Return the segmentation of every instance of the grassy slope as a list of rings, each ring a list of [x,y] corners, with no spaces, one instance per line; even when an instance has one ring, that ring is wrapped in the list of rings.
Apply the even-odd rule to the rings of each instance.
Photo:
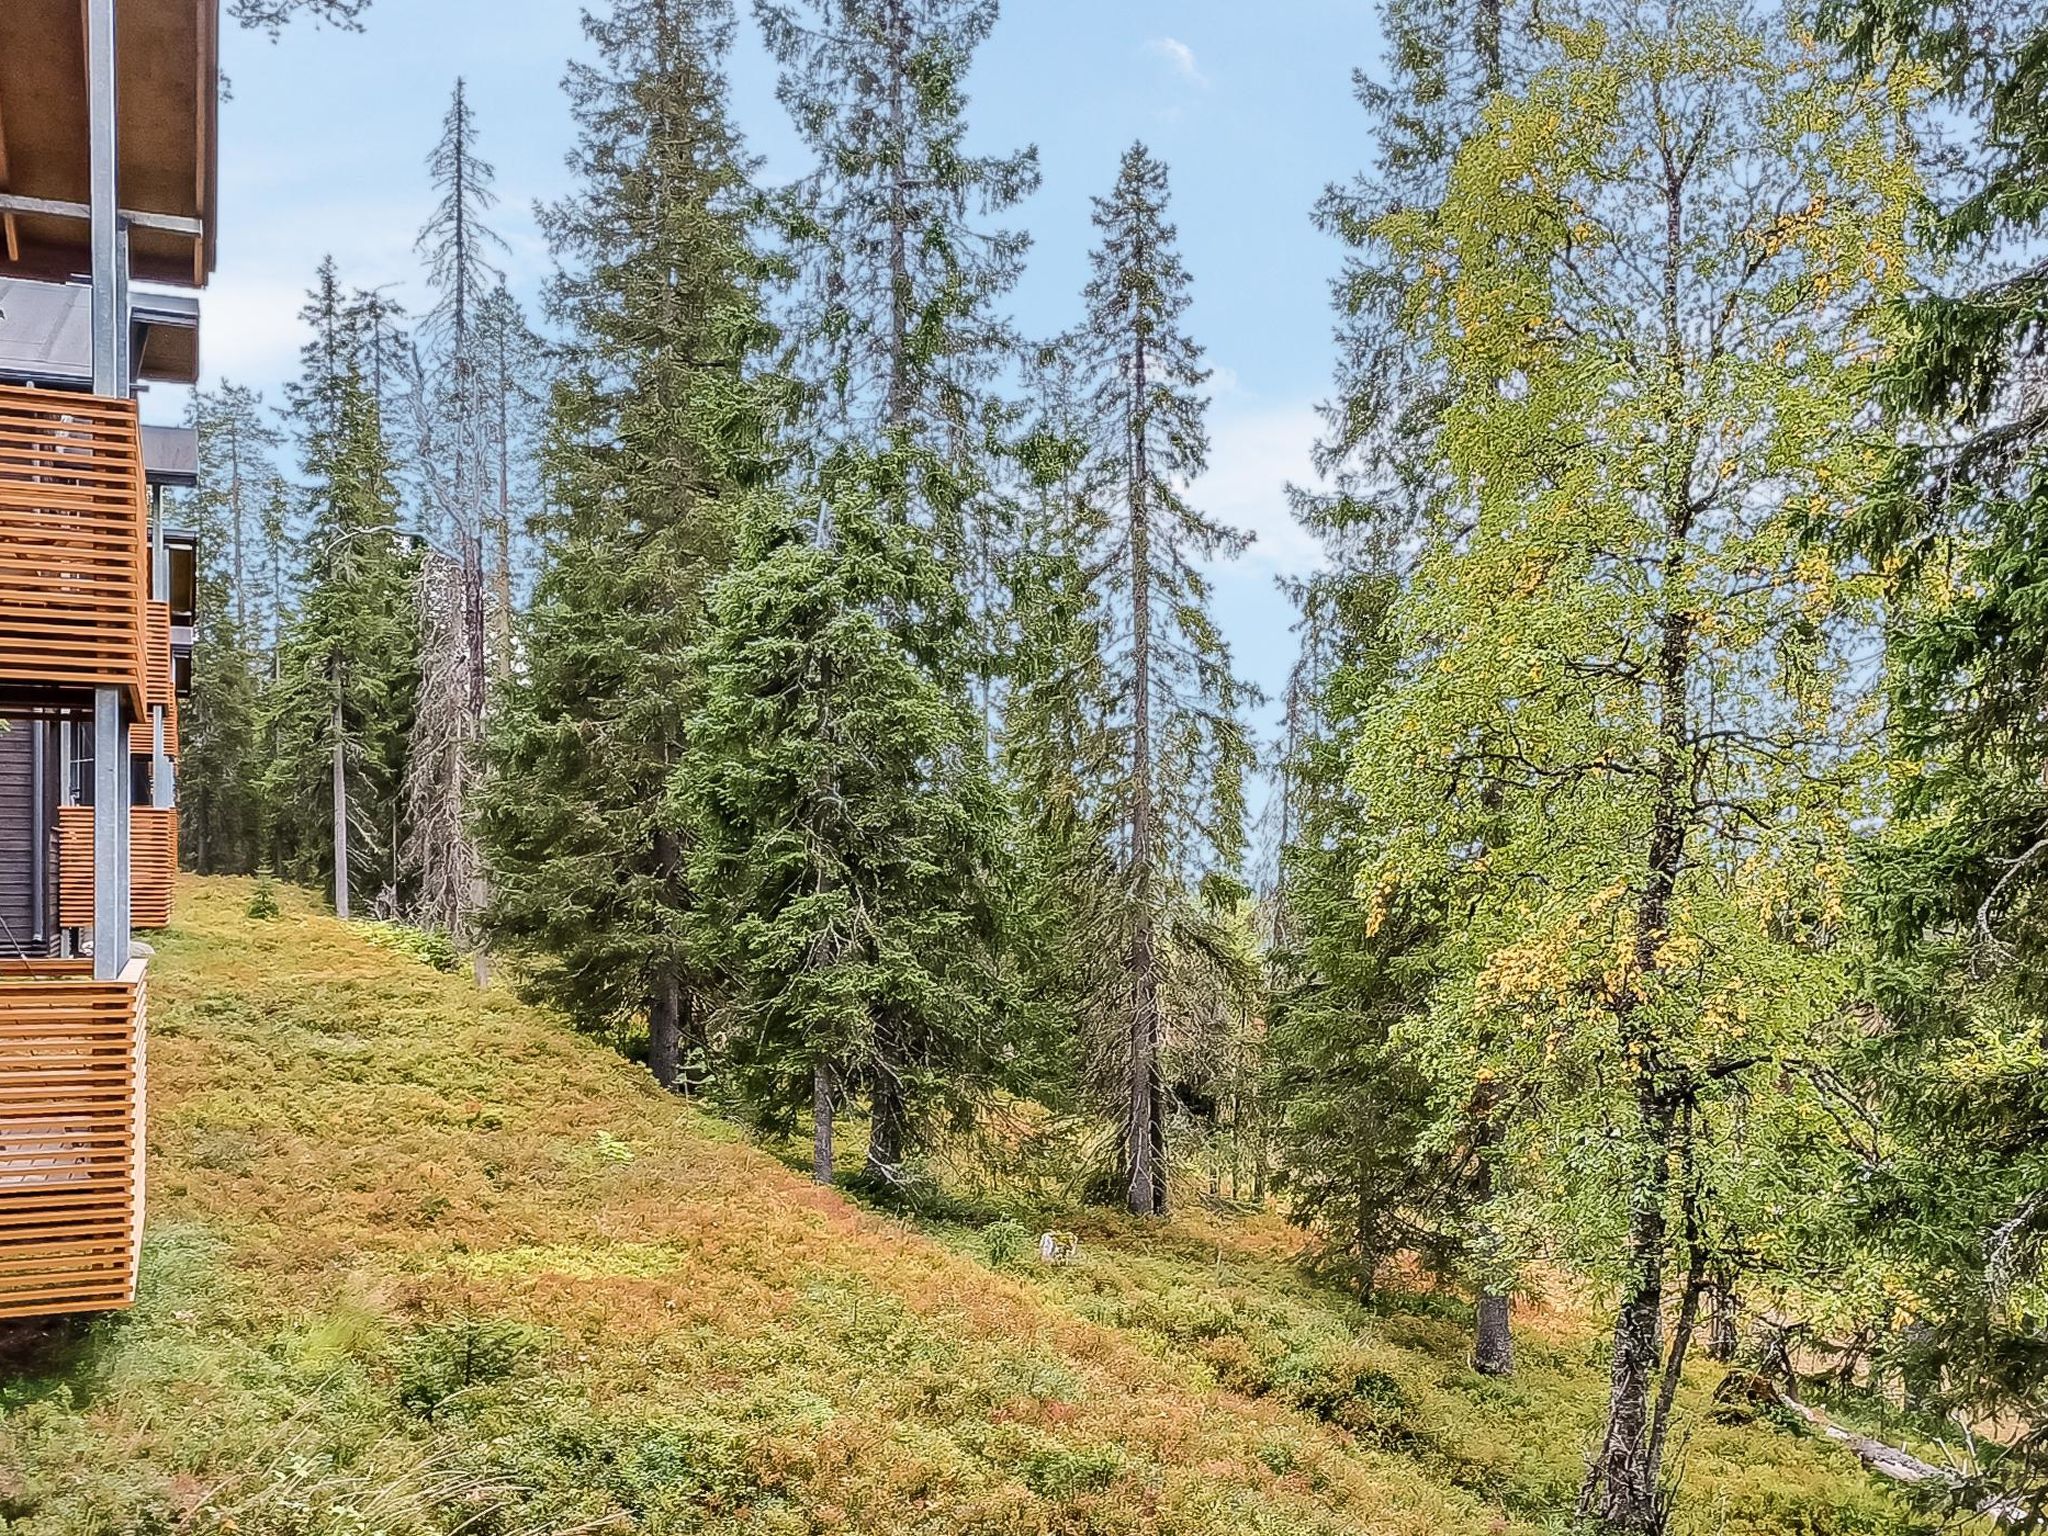
[[[913,1227],[811,1186],[723,1125],[657,1093],[641,1071],[510,1001],[381,950],[286,892],[280,920],[249,922],[243,882],[191,881],[152,974],[151,1226],[141,1306],[122,1319],[23,1342],[0,1391],[0,1531],[14,1536],[169,1530],[302,1536],[421,1531],[1016,1532],[1508,1532],[1556,1526],[1598,1415],[1602,1376],[1593,1332],[1563,1315],[1524,1319],[1518,1377],[1487,1383],[1462,1367],[1463,1320],[1426,1304],[1369,1314],[1298,1276],[1273,1225],[1195,1216],[1146,1232],[1105,1219],[1073,1266],[992,1272],[971,1233]],[[1857,1532],[1902,1529],[1899,1509],[1836,1451],[1778,1429],[1707,1423],[1703,1381],[1690,1387],[1685,1528],[1703,1532]]]

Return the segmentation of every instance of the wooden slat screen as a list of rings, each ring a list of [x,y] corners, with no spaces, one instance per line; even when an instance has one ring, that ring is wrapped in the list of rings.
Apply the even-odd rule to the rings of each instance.
[[[0,387],[0,685],[46,688],[126,687],[135,713],[141,715],[147,686],[145,648],[147,576],[146,504],[135,402],[66,392]]]
[[[178,859],[178,814],[176,810],[134,806],[130,813],[131,922],[136,929],[160,929],[169,926],[173,909],[173,888]],[[59,923],[61,927],[91,928],[94,918],[93,810],[89,807],[67,806],[59,808]]]
[[[146,626],[146,703],[152,709],[161,705],[165,713],[165,746],[167,755],[174,759],[178,756],[178,703],[173,675],[170,608],[168,603],[151,601],[145,604]],[[146,710],[143,717],[130,727],[130,750],[132,755],[151,756],[154,751],[154,726]]]
[[[38,961],[0,964],[0,1318],[111,1310],[133,1303],[143,1207],[146,992],[143,963],[137,960],[119,982],[94,982],[88,962]]]

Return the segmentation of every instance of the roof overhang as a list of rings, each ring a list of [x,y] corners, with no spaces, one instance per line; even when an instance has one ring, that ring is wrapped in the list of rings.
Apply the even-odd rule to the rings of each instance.
[[[87,388],[91,385],[91,290],[85,284],[36,282],[0,276],[0,380],[45,386]],[[195,295],[134,290],[131,294],[131,352],[136,382],[195,384],[199,375],[199,305]]]
[[[198,452],[196,432],[192,428],[180,426],[158,426],[145,423],[141,427],[141,445],[146,481],[151,484],[194,488],[198,482]],[[167,530],[166,536],[174,541],[179,535],[178,530]]]
[[[217,188],[218,0],[116,0],[116,93],[119,142],[118,205],[129,218],[131,271],[140,280],[203,287],[215,264]],[[78,0],[0,0],[0,275],[65,279],[89,271],[88,90],[83,9]]]

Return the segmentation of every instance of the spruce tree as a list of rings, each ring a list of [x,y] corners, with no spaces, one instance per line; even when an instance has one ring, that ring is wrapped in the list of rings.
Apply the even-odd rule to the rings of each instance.
[[[1164,1214],[1167,1204],[1165,1051],[1172,1042],[1175,990],[1221,950],[1202,941],[1202,913],[1192,898],[1203,877],[1233,872],[1243,848],[1243,777],[1252,753],[1239,713],[1251,692],[1232,672],[1228,649],[1208,609],[1210,585],[1197,562],[1237,554],[1250,538],[1206,516],[1188,500],[1187,486],[1206,466],[1202,352],[1181,328],[1190,288],[1168,221],[1167,169],[1140,144],[1124,155],[1114,191],[1094,204],[1100,239],[1086,296],[1087,324],[1073,343],[1085,364],[1084,398],[1095,427],[1088,466],[1094,489],[1091,568],[1099,594],[1091,620],[1106,667],[1104,814],[1115,829],[1113,927],[1100,941],[1124,960],[1122,974],[1091,1011],[1105,1041],[1122,1135],[1128,1204],[1135,1213]],[[1213,999],[1214,985],[1194,980],[1191,997]]]
[[[351,916],[367,893],[378,911],[394,916],[401,907],[397,861],[402,780],[414,690],[417,640],[412,601],[417,561],[398,523],[395,482],[374,398],[353,368],[336,378],[320,377],[299,396],[335,413],[312,418],[305,465],[310,504],[299,564],[300,601],[285,630],[266,713],[273,744],[264,786],[275,808],[286,868],[298,877],[326,882],[339,915]]]
[[[571,66],[566,85],[579,133],[572,161],[582,189],[543,215],[558,263],[550,307],[571,342],[552,400],[544,465],[549,488],[542,571],[518,632],[524,663],[510,678],[491,726],[480,826],[490,883],[489,934],[524,957],[533,988],[584,1028],[649,1039],[650,1068],[666,1087],[701,1084],[720,978],[691,948],[690,922],[699,905],[688,865],[693,832],[670,786],[690,750],[709,591],[730,560],[737,503],[777,476],[775,428],[788,407],[785,386],[757,368],[774,335],[760,319],[756,291],[762,265],[749,240],[749,160],[729,118],[722,66],[733,28],[724,0],[628,0],[584,23],[598,62]]]
[[[983,610],[998,606],[986,589],[1009,538],[995,454],[1009,427],[1009,414],[995,396],[1000,374],[1013,360],[1017,342],[1000,307],[1020,275],[1028,235],[975,222],[1000,219],[1038,187],[1036,149],[991,156],[967,152],[964,77],[997,20],[995,0],[756,0],[756,14],[782,71],[778,93],[818,164],[793,190],[790,226],[800,279],[788,325],[795,371],[814,390],[813,465],[839,445],[874,454],[916,451],[894,515],[926,530],[963,591]],[[993,666],[985,620],[977,666]]]
[[[264,751],[259,694],[270,673],[268,645],[276,603],[264,511],[281,493],[273,454],[281,440],[255,391],[224,383],[218,390],[196,393],[188,415],[199,447],[198,488],[187,504],[201,559],[191,697],[181,712],[180,815],[182,849],[201,873],[249,873],[265,855],[260,840],[264,817],[259,789]]]
[[[2048,23],[2037,6],[1965,8],[1938,0],[1850,0],[1836,16],[1863,62],[1932,70],[1972,156],[1960,162],[1922,228],[1953,284],[1930,285],[1901,309],[1904,333],[1886,378],[1903,442],[1855,532],[1891,577],[1892,625],[1888,640],[1897,746],[1911,768],[1899,776],[1897,811],[1864,864],[1863,896],[1880,944],[1870,992],[1886,1027],[1872,1032],[1851,1079],[1879,1113],[1887,1153],[1851,1188],[1858,1273],[1887,1276],[1881,1311],[1906,1310],[1913,1327],[1889,1330],[1879,1363],[1904,1379],[1917,1406],[1962,1420],[2026,1426],[1952,1490],[1956,1509],[2048,1508],[2048,1359],[2042,1348],[2040,1300],[2048,1273],[2048,926],[2042,919],[2048,895],[2048,629],[2037,597],[2048,574],[2048,418],[2039,399],[2039,341],[2048,322],[2048,268],[2037,239],[2048,174]]]
[[[421,896],[421,920],[466,942],[471,936],[478,859],[468,824],[487,700],[490,612],[486,548],[501,498],[493,486],[495,416],[489,388],[488,316],[502,277],[490,257],[505,245],[486,220],[494,204],[494,168],[478,152],[479,131],[463,79],[458,78],[428,168],[439,199],[417,239],[435,301],[424,322],[428,348],[421,382],[421,464],[427,478],[426,529],[446,559],[427,561],[417,599],[426,650],[404,797],[410,818],[402,856]],[[454,580],[444,579],[446,562],[453,562]]]
[[[1110,693],[1096,588],[1107,527],[1099,491],[1091,479],[1091,427],[1082,361],[1071,346],[1050,345],[1035,356],[1026,391],[1035,408],[1015,455],[1025,480],[1020,497],[1023,534],[1009,570],[1008,666],[997,741],[999,772],[1015,806],[1016,902],[1009,933],[1024,1008],[1035,1015],[1034,1035],[1047,1043],[1064,1040],[1063,1061],[1048,1064],[1049,1098],[1071,1100],[1082,1042],[1074,1029],[1096,1003],[1120,990],[1124,957],[1101,936],[1115,928],[1114,869],[1115,817],[1106,786],[1115,773]]]
[[[905,1159],[944,1114],[966,1114],[1003,1073],[1007,1015],[1001,957],[1004,818],[967,693],[954,587],[924,539],[894,518],[906,468],[845,457],[826,467],[827,504],[797,518],[766,498],[747,524],[738,563],[718,589],[694,752],[678,780],[702,830],[699,883],[718,898],[705,923],[741,988],[731,1047],[738,1092],[763,1123],[786,1129],[806,1107],[813,1111],[815,1178],[831,1180],[834,1106],[843,1094],[865,1091],[872,1109],[867,1176],[893,1188],[906,1182]],[[953,616],[953,624],[906,628],[904,611]]]

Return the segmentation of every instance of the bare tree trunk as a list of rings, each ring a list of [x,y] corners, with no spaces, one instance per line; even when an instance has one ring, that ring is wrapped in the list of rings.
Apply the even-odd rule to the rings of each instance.
[[[879,1063],[877,1076],[870,1095],[871,1111],[870,1137],[865,1170],[870,1178],[892,1186],[901,1183],[906,1136],[905,1109],[900,1085],[895,1078],[885,1055]]]
[[[892,149],[888,210],[889,274],[891,293],[887,421],[891,429],[900,429],[908,423],[912,407],[909,366],[910,282],[908,267],[909,214],[907,191],[907,109],[905,99],[909,68],[908,20],[901,0],[888,0],[885,21],[889,61],[888,111]]]
[[[509,434],[511,385],[505,328],[509,322],[502,319],[498,327],[497,432],[497,514],[495,524],[495,595],[498,609],[493,657],[493,676],[501,681],[511,673],[513,596]]]
[[[1709,1302],[1709,1324],[1707,1352],[1710,1359],[1725,1364],[1734,1361],[1739,1349],[1738,1303],[1733,1287],[1725,1277],[1718,1278],[1712,1287]]]
[[[1499,1378],[1510,1375],[1514,1367],[1509,1295],[1503,1290],[1483,1281],[1475,1301],[1473,1365],[1478,1373]],[[1494,1164],[1491,1155],[1496,1138],[1493,1118],[1498,1109],[1497,1095],[1489,1085],[1478,1097],[1472,1109],[1473,1141],[1478,1163],[1473,1192],[1476,1205],[1482,1212],[1495,1194]]]
[[[651,1073],[661,1087],[672,1092],[677,1089],[681,1068],[681,1025],[682,987],[673,967],[665,966],[657,976],[649,1013],[649,1064]]]
[[[814,1126],[812,1176],[814,1183],[829,1187],[834,1181],[834,1106],[832,1070],[825,1062],[819,1062],[813,1068],[813,1100]]]
[[[1504,1377],[1512,1374],[1514,1361],[1509,1298],[1504,1292],[1482,1287],[1476,1300],[1473,1361],[1474,1369],[1481,1374],[1494,1377]]]

